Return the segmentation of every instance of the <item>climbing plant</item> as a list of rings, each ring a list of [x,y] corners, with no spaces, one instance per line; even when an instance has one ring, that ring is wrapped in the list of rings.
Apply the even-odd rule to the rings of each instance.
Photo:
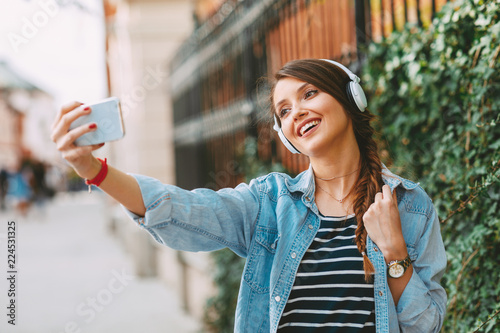
[[[457,0],[445,5],[428,30],[409,25],[379,43],[372,43],[367,50],[368,58],[363,69],[363,83],[369,94],[370,109],[377,114],[382,152],[386,162],[397,172],[411,179],[418,180],[433,200],[441,220],[442,233],[448,257],[448,265],[443,281],[448,294],[447,312],[443,332],[500,332],[500,322],[498,314],[500,307],[500,214],[500,88],[500,1]]]
[[[244,266],[244,259],[227,249],[210,253],[214,264],[214,271],[213,278],[217,291],[216,295],[209,299],[205,310],[204,321],[207,326],[211,331],[219,333],[229,333],[233,332],[235,311],[240,282]],[[257,140],[249,135],[237,153],[238,161],[235,161],[236,171],[243,174],[247,183],[252,179],[266,174],[273,171],[284,172],[284,168],[279,164],[268,161],[264,161],[258,158]]]

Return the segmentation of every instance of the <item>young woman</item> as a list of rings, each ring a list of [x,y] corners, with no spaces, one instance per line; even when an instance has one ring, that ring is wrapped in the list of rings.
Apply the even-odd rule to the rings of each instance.
[[[417,184],[394,175],[381,164],[370,123],[373,116],[366,108],[366,99],[356,76],[340,64],[328,60],[308,59],[289,62],[277,73],[271,95],[272,109],[276,129],[284,144],[292,151],[310,157],[310,168],[294,178],[282,173],[272,173],[231,189],[213,191],[206,189],[187,191],[142,175],[128,175],[93,157],[91,152],[101,146],[76,147],[73,143],[76,138],[96,128],[93,123],[68,131],[70,122],[92,110],[79,103],[71,103],[61,109],[53,126],[52,138],[63,156],[81,177],[88,179],[117,200],[129,211],[130,216],[159,242],[175,249],[190,251],[209,251],[227,247],[246,259],[236,311],[235,332],[438,332],[443,322],[446,304],[446,294],[439,282],[447,263],[437,215],[431,200]]]

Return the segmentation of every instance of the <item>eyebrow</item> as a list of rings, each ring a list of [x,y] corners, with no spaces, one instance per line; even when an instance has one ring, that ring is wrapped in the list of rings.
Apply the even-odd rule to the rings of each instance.
[[[311,84],[307,82],[303,84],[296,90],[297,94],[299,94],[301,90],[302,91],[307,85],[309,85]],[[277,112],[278,108],[280,105],[285,103],[286,101],[286,99],[282,99],[282,100],[277,103],[276,102],[275,109]]]

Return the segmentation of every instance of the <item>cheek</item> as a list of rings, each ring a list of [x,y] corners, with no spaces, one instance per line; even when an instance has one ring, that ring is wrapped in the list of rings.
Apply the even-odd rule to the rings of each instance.
[[[351,120],[346,113],[342,110],[334,110],[332,113],[332,120],[335,127],[339,129],[347,129],[352,126],[351,125]]]
[[[285,119],[286,120],[282,120],[281,125],[282,130],[286,137],[289,139],[293,136],[293,128],[292,124]]]

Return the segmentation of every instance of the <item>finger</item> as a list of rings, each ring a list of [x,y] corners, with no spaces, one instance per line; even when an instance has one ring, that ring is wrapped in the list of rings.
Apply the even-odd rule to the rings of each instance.
[[[86,124],[73,129],[69,131],[64,135],[57,141],[57,147],[59,151],[64,150],[73,145],[76,139],[87,133],[97,130],[97,125],[94,123],[89,123],[91,124]]]
[[[84,104],[75,100],[64,105],[60,108],[52,125],[52,129],[54,129],[57,123],[59,122],[63,115]]]
[[[375,220],[375,219],[378,214],[376,211],[377,210],[374,204],[372,204],[363,215],[362,219],[365,224],[368,223],[368,224]]]
[[[54,126],[52,130],[52,136],[51,134],[52,141],[57,142],[58,138],[64,135],[68,132],[71,125],[76,119],[91,112],[91,108],[81,105],[81,106],[71,110],[70,112],[64,114]]]
[[[393,191],[392,189],[392,200],[393,200],[395,205],[397,206],[398,204],[398,195],[395,193],[397,192],[395,187]]]
[[[377,192],[374,199],[374,202],[378,202],[382,200],[383,200],[384,197],[382,192]]]
[[[104,143],[99,143],[101,144],[92,145],[91,148],[92,146],[92,151],[96,150],[104,146],[106,144]]]
[[[91,109],[86,109],[81,103],[77,102],[73,102],[73,104],[68,104],[60,109],[52,125],[51,129],[53,133],[57,130],[61,128],[61,125],[63,125],[70,120],[68,114],[74,114],[76,109],[77,110],[83,111],[84,109],[87,114],[90,110]]]
[[[382,188],[383,196],[384,199],[389,200],[392,196],[390,187],[388,185],[384,185]]]
[[[371,218],[371,212],[370,207],[363,215],[362,219],[365,224],[370,222]]]
[[[77,146],[77,147],[67,150],[62,153],[62,157],[70,163],[71,163],[79,159],[80,157],[91,154],[92,150],[92,146]]]
[[[84,103],[77,101],[71,101],[71,102],[64,104],[61,108],[61,113],[66,113],[79,106],[83,105]]]

